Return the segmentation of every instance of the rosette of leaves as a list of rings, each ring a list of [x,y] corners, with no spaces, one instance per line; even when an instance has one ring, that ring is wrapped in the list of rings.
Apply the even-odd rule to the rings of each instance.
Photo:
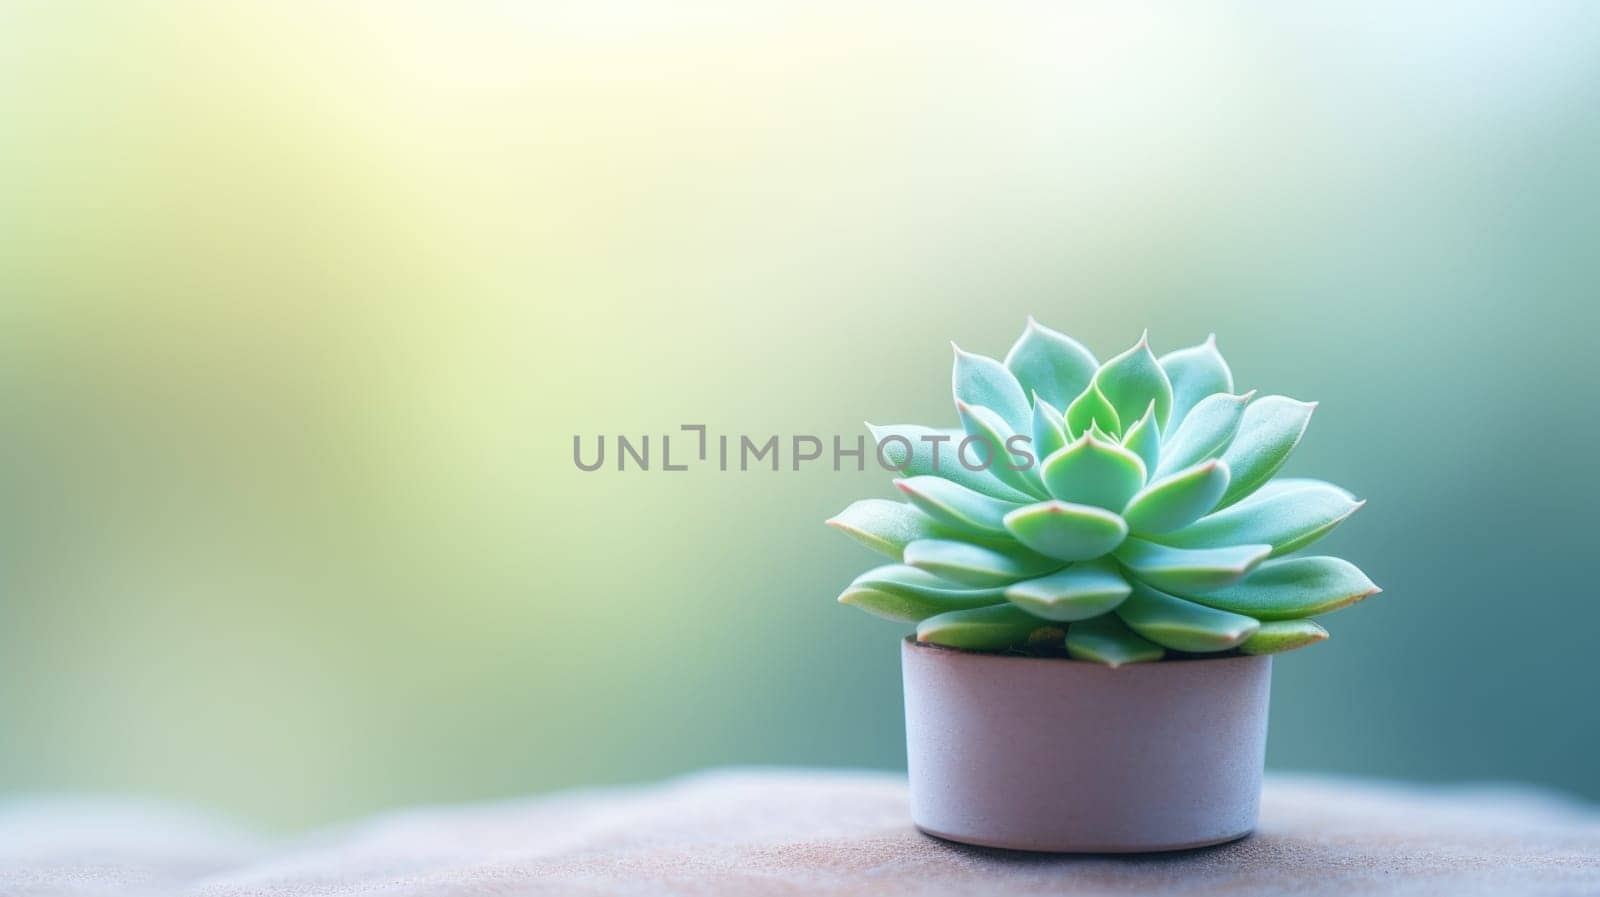
[[[1102,364],[1080,342],[1031,320],[1003,362],[955,348],[953,391],[960,429],[869,425],[884,460],[903,474],[894,482],[903,500],[859,500],[827,522],[895,560],[856,577],[838,599],[884,618],[916,623],[918,640],[960,649],[1057,654],[1114,665],[1178,655],[1281,652],[1324,640],[1328,632],[1312,619],[1380,591],[1355,565],[1331,556],[1290,556],[1327,534],[1364,504],[1344,489],[1315,479],[1274,478],[1306,430],[1315,405],[1279,395],[1236,394],[1232,374],[1213,339],[1156,358],[1146,338]]]

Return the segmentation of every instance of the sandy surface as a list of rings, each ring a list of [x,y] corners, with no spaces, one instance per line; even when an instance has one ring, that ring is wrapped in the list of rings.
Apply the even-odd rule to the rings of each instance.
[[[294,839],[269,841],[215,818],[159,807],[97,800],[27,800],[0,804],[0,895],[275,897],[322,895],[766,895],[1281,894],[1600,895],[1600,808],[1512,787],[1425,789],[1366,781],[1272,776],[1265,790],[1262,825],[1253,837],[1221,847],[1139,857],[1029,855],[958,846],[927,837],[910,828],[903,778],[886,774],[787,770],[739,770],[701,774],[646,788],[596,790],[491,804],[402,810]]]

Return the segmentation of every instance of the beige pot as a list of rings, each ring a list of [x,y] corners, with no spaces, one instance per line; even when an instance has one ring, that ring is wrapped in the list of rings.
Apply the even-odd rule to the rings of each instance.
[[[920,644],[908,638],[902,647],[912,819],[921,830],[938,837],[983,846],[1055,852],[1136,852],[1184,849],[1227,842],[1249,834],[1256,825],[1265,747],[1272,658],[1244,656],[1131,664],[1116,669],[1088,662],[975,653]]]

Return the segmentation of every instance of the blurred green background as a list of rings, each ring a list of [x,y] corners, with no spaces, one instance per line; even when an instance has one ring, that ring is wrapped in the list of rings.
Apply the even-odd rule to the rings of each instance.
[[[837,590],[875,558],[820,523],[855,497],[891,494],[884,472],[578,472],[572,436],[661,434],[697,422],[717,433],[855,435],[863,419],[948,424],[949,341],[1002,354],[1030,312],[1109,356],[1149,327],[1159,352],[1217,333],[1241,384],[1324,403],[1288,472],[1338,481],[1372,503],[1327,543],[1383,584],[1385,594],[1328,620],[1334,640],[1278,662],[1269,764],[1430,780],[1523,779],[1598,797],[1594,584],[1600,250],[1600,7],[1590,4],[1059,5],[598,4],[0,3],[0,791],[136,791],[207,803],[274,826],[302,826],[405,803],[485,798],[737,763],[902,764],[897,627],[834,604]]]

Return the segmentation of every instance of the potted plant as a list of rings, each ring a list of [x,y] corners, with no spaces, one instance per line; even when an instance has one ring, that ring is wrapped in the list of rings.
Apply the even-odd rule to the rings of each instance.
[[[869,425],[904,501],[858,500],[828,522],[896,561],[856,577],[838,600],[882,617],[918,625],[902,647],[912,817],[918,827],[938,837],[985,846],[1045,851],[1132,852],[1198,847],[1243,837],[1255,827],[1263,766],[1272,655],[1322,641],[1328,633],[1312,619],[1380,591],[1358,568],[1336,557],[1290,555],[1322,537],[1363,505],[1345,490],[1319,480],[1274,478],[1305,431],[1315,405],[1276,395],[1239,394],[1214,339],[1156,358],[1145,339],[1102,364],[1078,342],[1031,320],[1003,362],[956,349],[953,386],[961,429]]]

